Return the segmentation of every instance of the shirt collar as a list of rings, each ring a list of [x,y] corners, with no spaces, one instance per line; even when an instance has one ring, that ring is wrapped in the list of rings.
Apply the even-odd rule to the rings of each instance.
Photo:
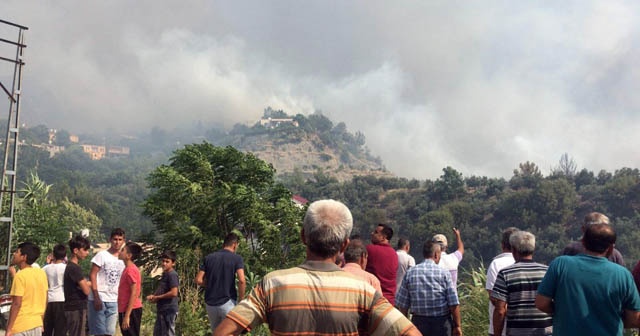
[[[324,272],[333,271],[341,271],[341,267],[340,269],[335,263],[319,261],[314,261],[306,260],[306,261],[302,263],[299,267],[307,270],[318,271],[326,271]]]

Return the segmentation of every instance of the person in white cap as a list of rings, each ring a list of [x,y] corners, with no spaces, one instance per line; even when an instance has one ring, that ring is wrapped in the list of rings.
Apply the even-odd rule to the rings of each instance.
[[[450,271],[451,277],[455,289],[457,287],[458,265],[463,258],[464,250],[464,245],[460,235],[460,231],[453,227],[453,231],[456,237],[457,249],[456,251],[450,254],[445,253],[448,246],[447,238],[442,234],[437,234],[433,236],[432,241],[441,244],[442,254],[438,265]]]

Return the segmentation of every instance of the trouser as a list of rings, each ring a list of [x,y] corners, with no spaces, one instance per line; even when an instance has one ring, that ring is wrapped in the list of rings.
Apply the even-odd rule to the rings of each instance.
[[[125,330],[122,328],[122,324],[125,313],[119,313],[119,318],[120,328],[123,336],[140,336],[140,331],[142,312],[142,308],[137,308],[132,310],[130,315],[129,322],[129,328]]]
[[[157,313],[156,321],[155,322],[153,336],[175,336],[175,323],[177,315],[177,312],[173,311],[161,311]]]
[[[64,309],[64,302],[48,302],[46,308],[43,320],[44,328],[43,336],[66,336],[66,327]]]
[[[412,320],[414,324],[423,335],[444,336],[451,336],[452,332],[452,322],[451,315],[444,316],[440,317],[429,317],[425,316],[413,315]]]
[[[70,336],[86,336],[87,309],[80,309],[82,310],[65,311],[65,318],[67,326],[68,334]]]
[[[206,309],[209,319],[212,333],[215,329],[224,319],[229,311],[236,305],[235,300],[230,300],[222,305],[218,306],[211,306],[206,303]]]

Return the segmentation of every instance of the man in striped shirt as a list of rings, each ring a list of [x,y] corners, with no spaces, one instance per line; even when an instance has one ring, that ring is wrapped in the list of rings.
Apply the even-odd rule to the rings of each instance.
[[[335,265],[336,256],[345,250],[349,242],[348,238],[353,225],[352,215],[346,205],[333,200],[320,200],[310,205],[305,216],[301,236],[303,242],[306,246],[307,259],[302,265],[293,268],[271,272],[264,277],[247,298],[237,305],[214,331],[214,335],[237,335],[246,330],[250,330],[266,322],[272,335],[357,335],[364,333],[371,335],[421,335],[409,320],[393,307],[384,297],[365,281],[341,269]]]
[[[513,336],[528,335],[535,336],[552,335],[552,316],[537,309],[535,305],[535,300],[537,289],[547,270],[547,266],[533,261],[533,255],[535,248],[535,236],[529,232],[523,231],[517,231],[510,235],[509,240],[516,263],[500,270],[497,277],[491,293],[491,300],[495,306],[493,318],[494,335],[501,335],[506,316],[506,336]]]

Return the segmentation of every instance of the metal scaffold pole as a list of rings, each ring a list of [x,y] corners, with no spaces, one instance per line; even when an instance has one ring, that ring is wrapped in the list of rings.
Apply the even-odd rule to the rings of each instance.
[[[9,106],[6,135],[4,143],[4,156],[2,172],[2,179],[0,183],[0,245],[2,249],[0,257],[0,276],[4,289],[8,287],[9,280],[8,271],[11,261],[11,252],[15,197],[16,190],[19,136],[19,117],[21,104],[23,68],[25,64],[23,60],[23,52],[26,47],[24,37],[27,27],[6,21],[0,19],[0,25],[17,30],[17,40],[0,38],[0,44],[4,44],[15,48],[15,57],[0,54],[0,62],[8,62],[13,64],[13,72],[12,81],[9,87],[0,81],[0,88],[9,100]]]

